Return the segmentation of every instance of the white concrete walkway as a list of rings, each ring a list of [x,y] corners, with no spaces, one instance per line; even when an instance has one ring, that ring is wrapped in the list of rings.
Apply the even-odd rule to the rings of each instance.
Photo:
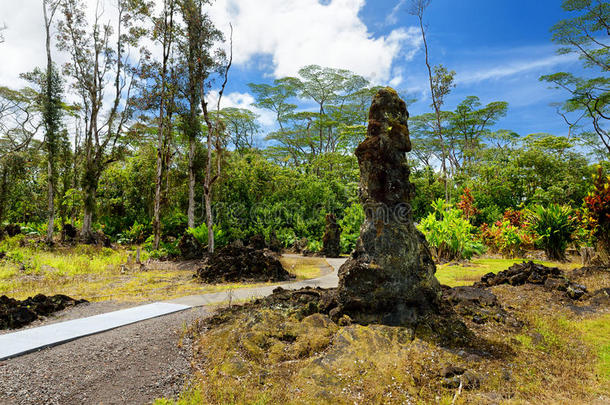
[[[329,273],[319,278],[277,285],[240,289],[229,291],[184,297],[168,301],[149,304],[80,319],[72,320],[0,335],[0,361],[60,344],[86,336],[99,333],[141,321],[173,313],[195,307],[217,304],[230,300],[238,301],[266,296],[271,294],[273,290],[279,286],[286,289],[296,289],[308,287],[335,288],[338,282],[337,270],[347,259],[329,259],[327,261],[331,268]]]

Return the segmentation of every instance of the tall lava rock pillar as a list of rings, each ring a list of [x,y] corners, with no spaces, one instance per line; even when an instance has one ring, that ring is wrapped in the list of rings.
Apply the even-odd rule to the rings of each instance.
[[[434,275],[436,268],[424,236],[413,224],[410,202],[414,194],[414,186],[409,181],[410,170],[405,156],[411,149],[407,123],[408,115],[405,103],[392,88],[383,88],[375,95],[369,113],[369,124],[366,138],[356,149],[360,172],[359,196],[365,212],[365,218],[356,247],[351,257],[339,270],[338,312],[349,315],[354,321],[361,323],[381,323],[391,325],[407,325],[417,323],[419,316],[437,310],[441,290],[440,285]]]

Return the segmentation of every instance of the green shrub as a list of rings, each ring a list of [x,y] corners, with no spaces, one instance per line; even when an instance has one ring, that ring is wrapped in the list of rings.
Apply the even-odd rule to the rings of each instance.
[[[446,204],[442,198],[432,203],[433,212],[423,219],[418,226],[418,227],[425,235],[428,242],[433,248],[439,261],[443,262],[452,260],[469,259],[476,254],[480,254],[484,252],[484,247],[480,242],[476,241],[474,233],[475,227],[471,225],[469,221],[463,217],[460,210],[452,208],[451,204]]]
[[[161,225],[162,233],[165,238],[169,236],[177,238],[184,234],[188,227],[188,218],[183,212],[174,211],[166,215],[161,218]]]
[[[527,218],[530,224],[530,229],[539,236],[538,241],[539,246],[544,249],[549,260],[566,261],[565,252],[568,245],[573,239],[572,235],[576,228],[576,219],[573,215],[573,211],[570,207],[554,204],[547,206],[536,205],[528,209],[526,213]]]
[[[188,228],[187,233],[191,234],[202,246],[206,246],[208,243],[208,229],[206,223],[203,223],[197,227],[193,228]],[[213,228],[214,230],[214,243],[215,247],[221,247],[226,245],[229,241],[228,234],[220,225],[214,224]]]
[[[169,241],[160,241],[159,248],[156,250],[153,249],[154,236],[152,235],[148,237],[143,246],[145,250],[149,253],[150,258],[155,259],[172,258],[180,256],[180,251],[178,247],[179,240]]]
[[[294,230],[290,228],[282,228],[277,231],[276,232],[276,236],[278,240],[279,240],[283,247],[289,247],[293,246],[296,241],[296,236]]]
[[[21,225],[21,231],[24,235],[29,236],[45,236],[47,232],[48,227],[47,223],[42,222],[40,223],[28,223],[24,225]]]
[[[307,246],[307,250],[311,252],[320,252],[322,248],[322,241],[312,240],[310,241],[309,241]]]
[[[364,220],[364,211],[360,203],[354,203],[345,209],[343,218],[338,221],[341,228],[341,238],[340,242],[341,246],[341,251],[344,253],[351,253],[354,249],[360,233],[360,228]]]
[[[140,223],[136,220],[132,226],[128,230],[123,233],[118,235],[117,242],[123,244],[138,244],[142,243],[150,236],[151,232],[151,227],[148,225]]]
[[[202,245],[207,245],[208,241],[208,229],[206,223],[203,223],[198,226],[194,228],[188,228],[186,232],[191,235]]]

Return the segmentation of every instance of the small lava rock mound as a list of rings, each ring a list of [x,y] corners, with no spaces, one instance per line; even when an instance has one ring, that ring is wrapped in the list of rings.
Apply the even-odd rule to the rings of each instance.
[[[178,243],[178,247],[180,254],[183,259],[188,260],[201,259],[204,255],[204,250],[202,246],[199,242],[193,235],[189,233],[185,233],[181,238]]]
[[[498,322],[506,322],[508,315],[499,303],[497,297],[490,291],[486,289],[469,286],[461,286],[447,289],[443,293],[443,299],[447,302],[461,315],[471,319],[474,323],[483,324],[490,320],[494,320]]]
[[[604,266],[587,266],[580,268],[570,271],[570,277],[584,277],[593,275],[607,273],[605,274],[610,274],[610,267]]]
[[[13,329],[22,327],[42,317],[72,306],[88,302],[85,300],[76,300],[67,296],[63,295],[46,296],[42,294],[39,294],[21,301],[10,298],[4,295],[0,297],[0,329]]]
[[[446,388],[454,389],[460,387],[460,384],[466,390],[479,388],[480,384],[480,378],[472,371],[462,367],[450,366],[446,366],[441,371],[442,385]]]
[[[78,236],[78,229],[74,226],[70,224],[65,224],[62,229],[61,236],[62,240],[69,242],[74,241]]]
[[[21,227],[19,225],[15,224],[9,224],[4,227],[4,232],[10,237],[12,237],[18,235],[22,233]]]
[[[591,294],[590,303],[595,306],[610,306],[610,288],[603,288],[596,291]]]
[[[197,270],[196,277],[206,283],[241,282],[263,281],[264,282],[287,281],[295,277],[284,269],[279,260],[274,256],[266,251],[255,249],[250,246],[243,247],[238,245],[233,244],[218,250],[210,257],[209,257],[205,266]]]
[[[568,297],[572,299],[577,300],[587,293],[587,288],[583,285],[572,283],[559,268],[555,267],[551,268],[546,266],[529,261],[518,264],[515,264],[507,269],[496,274],[492,273],[488,273],[482,277],[480,282],[475,283],[473,287],[483,288],[506,284],[514,286],[518,286],[526,284],[544,285],[546,289],[565,292]]]

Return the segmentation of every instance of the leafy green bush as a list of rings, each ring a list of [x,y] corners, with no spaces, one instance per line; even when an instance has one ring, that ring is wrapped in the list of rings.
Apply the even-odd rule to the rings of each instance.
[[[364,212],[360,203],[354,203],[353,204],[345,208],[343,218],[338,221],[341,228],[341,237],[340,242],[342,253],[351,253],[354,249],[360,233],[360,228],[364,220]]]
[[[423,232],[436,254],[438,260],[442,262],[454,260],[469,259],[476,254],[480,254],[484,252],[484,247],[480,242],[476,241],[474,233],[475,227],[471,225],[469,221],[463,217],[460,210],[452,208],[452,204],[447,204],[443,199],[439,199],[432,203],[433,212],[423,219],[418,226],[419,230]]]
[[[153,235],[148,237],[143,246],[145,250],[149,253],[150,258],[155,259],[171,258],[178,257],[180,253],[178,246],[179,240],[169,241],[160,241],[159,247],[157,250],[153,249],[153,245],[154,239]]]
[[[312,240],[308,242],[307,246],[307,250],[311,252],[320,252],[322,248],[322,242],[317,240]]]
[[[118,242],[122,244],[139,244],[144,242],[148,237],[151,233],[151,229],[150,225],[141,224],[136,220],[132,226],[128,230],[123,233],[118,235]]]
[[[208,229],[206,223],[203,223],[197,227],[193,228],[188,228],[186,232],[190,234],[203,246],[208,245]],[[214,243],[216,247],[221,247],[225,245],[229,242],[229,239],[226,231],[222,229],[220,225],[214,224]]]
[[[539,236],[538,245],[544,249],[547,256],[550,260],[566,261],[565,252],[568,245],[573,239],[572,235],[576,228],[576,219],[573,215],[573,211],[570,207],[553,204],[546,206],[537,205],[527,209],[526,216],[530,224],[530,229],[535,232]]]
[[[283,247],[289,247],[293,246],[296,241],[296,236],[294,230],[290,228],[282,228],[277,231],[276,232],[276,236],[278,240],[279,240]]]
[[[188,228],[186,232],[191,235],[202,245],[207,245],[208,241],[208,229],[206,223],[203,223],[198,226],[194,228]]]
[[[43,222],[39,223],[28,223],[24,225],[21,225],[21,231],[24,235],[29,236],[45,236],[48,228],[48,224]]]
[[[188,217],[182,212],[175,211],[163,216],[161,219],[161,227],[163,236],[166,237],[170,236],[172,237],[179,238],[187,229],[188,225]]]

